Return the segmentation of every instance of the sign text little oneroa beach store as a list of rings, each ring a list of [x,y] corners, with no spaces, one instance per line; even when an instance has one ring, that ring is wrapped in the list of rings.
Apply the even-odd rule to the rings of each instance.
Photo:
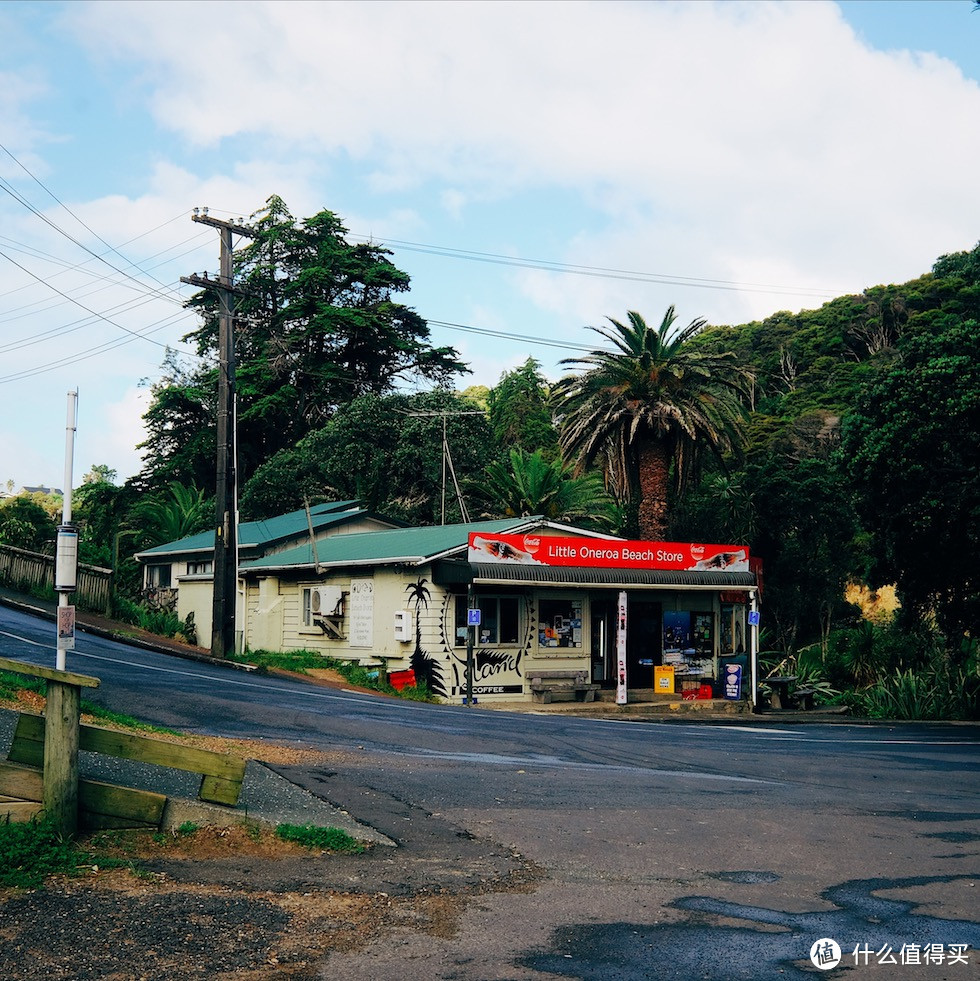
[[[735,545],[609,540],[580,537],[508,534],[473,534],[469,538],[468,560],[472,563],[491,562],[554,566],[690,571],[749,572],[749,551],[747,546]]]

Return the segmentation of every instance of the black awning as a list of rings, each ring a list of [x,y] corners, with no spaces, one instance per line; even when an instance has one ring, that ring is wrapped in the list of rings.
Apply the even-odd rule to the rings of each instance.
[[[471,564],[473,584],[549,585],[558,587],[577,586],[593,586],[635,588],[697,588],[741,590],[757,588],[756,575],[750,572],[686,571],[592,568],[496,563]]]

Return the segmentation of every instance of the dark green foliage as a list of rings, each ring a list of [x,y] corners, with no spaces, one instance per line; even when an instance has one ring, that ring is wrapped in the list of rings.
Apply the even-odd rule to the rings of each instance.
[[[522,366],[504,374],[497,385],[490,390],[488,397],[489,419],[494,438],[499,447],[520,449],[529,453],[540,449],[549,460],[558,455],[558,433],[554,424],[548,384],[540,372],[540,364],[531,357]]]
[[[324,426],[338,408],[365,394],[387,394],[401,381],[423,381],[442,386],[466,369],[452,348],[431,346],[427,321],[394,298],[408,289],[409,277],[390,262],[389,251],[377,245],[348,243],[347,230],[334,213],[325,210],[301,222],[292,217],[282,200],[273,196],[253,219],[256,238],[235,253],[236,286],[243,292],[236,305],[238,467],[243,483],[264,463]],[[154,388],[154,402],[146,417],[149,433],[144,481],[175,480],[204,487],[213,484],[213,415],[218,324],[215,292],[205,290],[190,301],[202,314],[204,324],[187,338],[195,342],[204,364],[188,372],[172,364],[168,381]]]
[[[178,540],[205,530],[210,526],[214,513],[213,495],[193,485],[187,487],[173,480],[164,487],[139,498],[131,508],[131,520],[133,525],[140,529],[138,537],[141,547],[150,547]]]
[[[846,701],[857,715],[880,719],[915,720],[980,720],[980,677],[943,665],[931,665],[916,672],[911,669],[899,670],[883,677],[872,686],[848,694]]]
[[[767,623],[775,633],[779,646],[789,652],[802,640],[826,636],[835,615],[844,607],[843,595],[847,581],[855,574],[852,542],[857,531],[851,510],[841,506],[845,488],[832,462],[817,457],[797,461],[774,455],[749,467],[746,479],[753,489],[756,532],[751,548],[765,560],[765,585],[762,603]]]
[[[872,587],[896,581],[906,615],[919,621],[934,613],[948,638],[980,634],[980,569],[975,558],[980,538],[980,346],[980,325],[948,315],[932,319],[933,331],[916,333],[902,346],[902,358],[869,386],[844,424],[841,456],[859,516],[871,537],[869,576]]]
[[[516,447],[510,451],[507,464],[495,461],[488,466],[482,478],[473,486],[473,495],[486,517],[510,517],[541,515],[550,520],[567,522],[598,530],[608,531],[617,527],[622,520],[620,510],[614,498],[606,492],[601,475],[594,472],[578,476],[559,458],[547,459],[542,449],[529,453]]]
[[[0,543],[30,551],[52,553],[57,532],[57,525],[42,506],[25,494],[0,501]]]
[[[5,887],[37,888],[48,875],[59,873],[73,873],[81,860],[70,840],[62,836],[52,823],[44,821],[17,823],[0,820],[0,885]]]
[[[254,519],[330,499],[361,499],[369,509],[422,525],[442,522],[443,460],[443,412],[447,442],[456,474],[461,484],[482,471],[490,455],[486,449],[492,442],[487,421],[472,403],[442,389],[416,395],[361,396],[342,409],[321,429],[266,462],[244,488],[241,501],[243,516]],[[446,522],[462,520],[450,474],[446,478]]]
[[[132,537],[126,533],[119,534],[130,510],[140,498],[133,486],[119,487],[107,481],[85,481],[73,494],[73,523],[79,527],[79,560],[84,563],[106,568],[118,569],[120,553],[125,558],[125,549]]]

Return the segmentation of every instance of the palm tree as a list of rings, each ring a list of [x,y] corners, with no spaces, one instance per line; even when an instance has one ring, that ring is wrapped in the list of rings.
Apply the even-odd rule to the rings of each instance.
[[[566,359],[561,363],[585,368],[584,373],[563,379],[556,387],[562,428],[560,445],[566,460],[575,460],[579,468],[598,462],[606,469],[614,492],[635,504],[640,538],[660,541],[664,536],[672,471],[675,491],[680,492],[696,472],[705,448],[719,457],[740,446],[743,436],[743,400],[748,396],[751,374],[737,364],[733,352],[711,353],[688,343],[707,325],[703,319],[694,320],[685,328],[674,331],[675,309],[669,306],[658,329],[650,328],[639,313],[629,310],[626,325],[609,317],[612,328],[589,327],[613,345],[614,351],[598,349],[579,359]]]
[[[152,544],[161,544],[178,540],[197,533],[207,528],[213,503],[205,492],[194,485],[187,486],[172,480],[166,487],[151,497],[145,499],[136,507],[138,519]]]
[[[580,523],[603,531],[617,526],[621,516],[616,500],[606,491],[601,476],[594,472],[578,476],[560,459],[548,460],[541,448],[530,454],[517,446],[509,452],[509,466],[500,460],[489,464],[476,494],[483,502],[487,516],[515,517],[540,514],[548,519]]]

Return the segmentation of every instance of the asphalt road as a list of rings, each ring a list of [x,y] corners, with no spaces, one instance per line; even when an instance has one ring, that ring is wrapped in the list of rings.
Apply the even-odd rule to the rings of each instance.
[[[68,669],[102,678],[102,686],[85,697],[163,725],[222,735],[264,738],[328,751],[330,771],[289,771],[288,776],[372,826],[372,811],[398,801],[415,813],[515,849],[544,870],[533,890],[487,894],[472,901],[455,937],[440,939],[402,925],[356,954],[334,954],[323,966],[324,978],[585,979],[812,978],[811,946],[820,939],[835,940],[842,950],[841,964],[826,976],[921,979],[980,978],[980,729],[969,725],[751,724],[603,721],[416,704],[335,691],[179,660],[80,633]],[[0,609],[0,655],[54,665],[53,626],[9,609]]]

